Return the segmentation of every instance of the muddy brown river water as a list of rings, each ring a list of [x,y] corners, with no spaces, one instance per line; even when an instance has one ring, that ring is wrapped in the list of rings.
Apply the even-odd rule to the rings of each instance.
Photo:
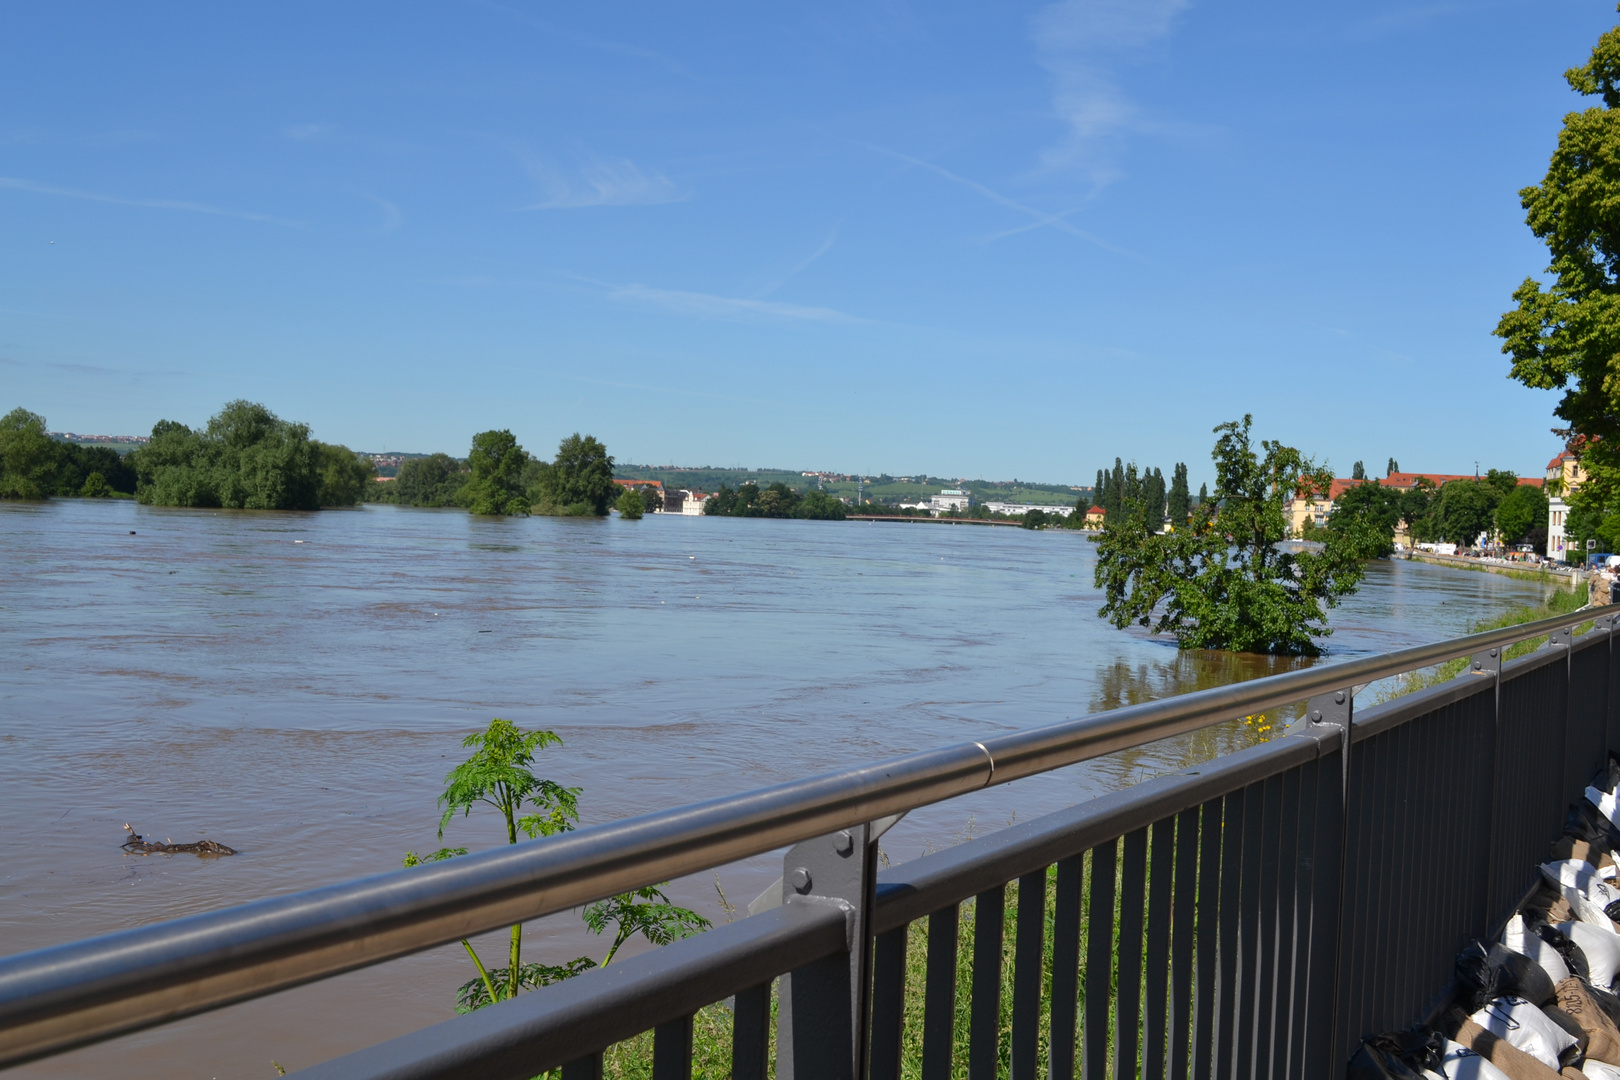
[[[1090,544],[1076,532],[670,517],[640,520],[475,519],[461,512],[379,508],[307,514],[158,510],[116,500],[0,505],[0,955],[390,869],[407,849],[437,848],[435,797],[464,735],[496,716],[558,732],[564,745],[544,752],[542,774],[582,790],[582,822],[604,821],[862,762],[1284,669],[1262,658],[1191,652],[1099,621]],[[472,974],[460,947],[450,946],[22,1067],[9,1077],[265,1078],[405,1032],[452,1015],[453,989]],[[1333,614],[1332,656],[1344,658],[1461,634],[1473,620],[1543,597],[1539,584],[1463,570],[1393,561],[1373,565],[1360,592]],[[884,840],[895,862],[1248,743],[1248,731],[1232,725],[1013,784],[913,814]],[[720,893],[741,908],[779,874],[778,859],[764,857],[671,885],[672,896],[722,921]],[[525,959],[559,960],[606,951],[573,914],[533,925]],[[120,849],[125,821],[153,839],[216,840],[241,852],[227,859],[131,855]],[[477,849],[502,840],[493,817],[475,814],[451,823],[444,841]]]

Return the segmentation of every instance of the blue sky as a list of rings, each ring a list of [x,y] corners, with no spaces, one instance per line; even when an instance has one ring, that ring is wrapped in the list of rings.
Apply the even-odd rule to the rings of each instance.
[[[1208,480],[1212,425],[1252,411],[1257,428],[1347,472],[1354,459],[1441,471],[1538,470],[1555,451],[1553,395],[1512,384],[1491,329],[1517,283],[1547,260],[1523,224],[1516,190],[1541,178],[1563,113],[1585,105],[1560,78],[1617,18],[1608,0],[1328,4],[1083,0],[1054,4],[792,4],[9,5],[0,24],[0,405],[43,412],[54,430],[143,434],[160,417],[200,424],[227,399],[246,396],[354,448],[465,452],[472,432],[502,426],[545,455],[570,431],[596,433],[621,460],[1082,481],[1117,454]]]

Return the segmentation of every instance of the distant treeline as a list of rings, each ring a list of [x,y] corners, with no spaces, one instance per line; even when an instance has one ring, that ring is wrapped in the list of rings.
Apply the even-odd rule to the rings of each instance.
[[[54,496],[108,497],[117,495],[132,496],[138,483],[135,472],[126,456],[107,446],[84,446],[53,440],[47,433],[45,418],[20,407],[0,418],[0,498],[23,499],[42,499]]]
[[[704,502],[704,514],[709,515],[747,517],[792,518],[819,520],[845,520],[846,509],[843,503],[821,491],[813,490],[801,495],[783,483],[777,482],[763,488],[751,483],[732,489],[722,484],[718,492]]]
[[[1173,467],[1171,480],[1168,487],[1162,473],[1157,467],[1139,469],[1135,462],[1123,463],[1117,456],[1112,470],[1098,469],[1093,495],[1095,504],[1108,512],[1117,514],[1126,503],[1139,501],[1177,527],[1185,525],[1193,506],[1207,499],[1207,487],[1202,486],[1195,502],[1189,491],[1187,465],[1179,462]]]
[[[368,482],[365,492],[366,501],[420,507],[461,507],[483,515],[540,514],[558,516],[605,516],[622,491],[613,481],[613,459],[599,440],[576,433],[561,440],[555,459],[549,462],[530,455],[508,430],[492,430],[475,435],[465,461],[440,453],[402,461],[395,480]]]

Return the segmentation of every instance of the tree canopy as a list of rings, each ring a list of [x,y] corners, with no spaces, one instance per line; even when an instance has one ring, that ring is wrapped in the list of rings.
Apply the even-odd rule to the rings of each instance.
[[[1362,556],[1356,545],[1331,530],[1322,551],[1296,550],[1283,543],[1291,534],[1287,507],[1296,493],[1326,492],[1332,477],[1294,448],[1263,440],[1257,454],[1250,438],[1251,416],[1217,426],[1213,455],[1217,475],[1214,499],[1201,499],[1187,528],[1160,534],[1158,508],[1141,499],[1123,500],[1120,512],[1110,514],[1099,537],[1095,581],[1106,593],[1100,614],[1121,628],[1133,623],[1176,636],[1181,647],[1301,655],[1319,654],[1318,639],[1329,634],[1325,610],[1354,590],[1362,575]]]
[[[459,496],[459,501],[475,515],[520,515],[529,513],[531,503],[522,485],[523,471],[530,457],[510,431],[502,429],[485,431],[474,436],[468,458],[470,476]]]
[[[107,497],[115,494],[132,495],[136,488],[136,473],[127,456],[106,445],[85,446],[56,440],[48,435],[45,418],[20,407],[0,418],[0,498],[23,499],[42,499],[54,496]]]
[[[545,512],[581,516],[605,516],[618,496],[619,487],[613,483],[613,460],[602,443],[591,436],[582,436],[577,432],[561,440],[556,457],[549,467],[543,470],[538,479],[538,491],[545,506]]]
[[[373,470],[371,462],[340,446],[329,446],[310,439],[308,425],[283,420],[261,404],[239,400],[228,403],[199,431],[168,419],[157,422],[147,445],[131,453],[137,476],[136,498],[143,503],[169,506],[280,510],[310,510],[331,506],[356,505]]]
[[[763,488],[751,483],[732,489],[724,485],[703,504],[706,515],[824,520],[844,520],[847,512],[843,503],[822,491],[812,490],[802,496],[784,483],[776,482]],[[873,508],[883,513],[883,507]]]
[[[1564,391],[1554,412],[1568,427],[1559,431],[1579,454],[1588,477],[1571,500],[1587,521],[1597,522],[1620,509],[1620,380],[1614,376],[1614,360],[1620,353],[1620,27],[1603,33],[1586,63],[1564,72],[1571,89],[1599,100],[1586,109],[1567,113],[1546,173],[1540,183],[1519,192],[1529,228],[1548,247],[1547,284],[1528,276],[1512,295],[1517,306],[1502,316],[1495,330],[1512,361],[1510,377],[1530,387]]]

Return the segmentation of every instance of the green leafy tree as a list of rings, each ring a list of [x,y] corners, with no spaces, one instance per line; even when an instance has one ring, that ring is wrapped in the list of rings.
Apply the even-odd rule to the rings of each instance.
[[[1512,362],[1511,377],[1530,387],[1564,391],[1555,411],[1581,448],[1581,463],[1587,475],[1574,503],[1588,507],[1594,521],[1620,508],[1620,382],[1613,374],[1614,358],[1620,354],[1620,27],[1603,33],[1585,65],[1565,71],[1565,80],[1577,93],[1598,99],[1599,104],[1566,115],[1547,172],[1540,183],[1519,192],[1528,226],[1549,250],[1548,285],[1528,276],[1513,294],[1517,307],[1503,315],[1495,330]]]
[[[468,473],[463,462],[444,453],[435,453],[425,457],[407,459],[400,463],[396,479],[391,485],[391,500],[402,505],[421,507],[449,507],[458,505],[459,493],[468,480]],[[384,486],[373,484],[373,488]]]
[[[640,493],[629,487],[624,487],[621,491],[616,503],[616,507],[622,517],[628,520],[640,520],[643,516],[645,509],[644,501]]]
[[[793,515],[801,519],[814,520],[845,520],[847,516],[846,507],[841,501],[822,491],[817,490],[806,493]]]
[[[1390,457],[1387,463],[1386,478],[1400,471],[1398,463],[1393,457]]]
[[[78,492],[79,496],[89,498],[111,497],[113,490],[103,475],[100,471],[90,473],[85,479]]]
[[[1295,655],[1318,655],[1317,639],[1329,635],[1325,610],[1354,590],[1362,575],[1362,560],[1352,545],[1330,533],[1323,551],[1295,551],[1280,543],[1290,536],[1288,505],[1297,493],[1326,492],[1332,477],[1292,447],[1264,440],[1257,455],[1250,438],[1251,416],[1218,426],[1213,456],[1217,475],[1215,500],[1201,500],[1188,529],[1159,534],[1155,510],[1138,499],[1125,501],[1119,514],[1110,516],[1099,538],[1094,582],[1105,591],[1105,603],[1099,613],[1121,628],[1134,623],[1176,636],[1181,648],[1213,648]]]
[[[655,946],[662,946],[710,928],[710,922],[693,911],[674,905],[658,886],[649,886],[615,896],[588,906],[582,914],[587,927],[599,935],[613,929],[613,937],[609,950],[600,965],[607,966],[625,942],[639,934]]]
[[[1032,508],[1019,517],[1019,521],[1022,528],[1036,530],[1044,528],[1048,522],[1048,516],[1043,510]]]
[[[1185,528],[1189,517],[1191,500],[1188,482],[1188,471],[1186,463],[1177,463],[1174,467],[1167,502],[1167,515],[1172,526],[1177,529]]]
[[[521,483],[523,471],[529,456],[508,429],[484,431],[474,436],[468,459],[470,476],[458,498],[473,515],[495,516],[528,514],[530,503]]]
[[[582,436],[577,432],[560,441],[556,457],[540,483],[543,496],[552,512],[582,516],[605,516],[618,496],[619,485],[613,484],[613,459],[607,452],[605,446],[592,436]]]
[[[44,499],[55,489],[56,451],[48,434],[44,417],[19,407],[0,418],[0,498],[23,499]]]
[[[1400,511],[1402,520],[1407,523],[1409,533],[1413,540],[1427,542],[1439,539],[1432,511],[1437,492],[1435,485],[1426,477],[1419,476],[1413,486],[1401,494]]]
[[[1511,545],[1529,542],[1539,551],[1545,552],[1549,512],[1547,493],[1541,486],[1517,485],[1502,497],[1495,508],[1494,525],[1504,543]]]
[[[283,420],[261,404],[240,400],[227,403],[200,432],[166,419],[154,426],[150,443],[130,455],[137,477],[136,496],[141,502],[158,505],[273,510],[314,510],[322,506],[322,445],[310,439],[308,425]],[[330,490],[330,497],[349,499],[348,506],[359,499],[364,484]],[[354,456],[339,446],[332,454]]]
[[[1495,510],[1502,496],[1499,487],[1488,482],[1467,479],[1450,481],[1441,486],[1429,509],[1429,532],[1440,539],[1461,546],[1473,546],[1482,534],[1489,534],[1493,531]]]
[[[1393,553],[1395,531],[1401,519],[1402,493],[1383,486],[1376,479],[1350,488],[1335,500],[1334,507],[1326,522],[1326,529],[1343,536],[1363,558],[1381,558]]]
[[[578,819],[578,788],[569,788],[537,776],[532,769],[537,752],[562,743],[559,737],[547,730],[525,732],[510,722],[496,717],[485,731],[472,733],[463,740],[463,748],[474,748],[473,755],[450,771],[445,778],[446,786],[438,801],[443,810],[437,835],[442,841],[445,829],[457,814],[467,816],[480,803],[494,808],[504,821],[508,844],[518,844],[520,831],[531,839],[572,830]],[[522,924],[510,927],[508,967],[488,969],[468,940],[461,941],[478,972],[479,991],[470,985],[462,986],[458,999],[469,1008],[516,996],[519,990],[555,981],[561,969],[521,963]],[[466,854],[466,848],[443,848],[423,858],[407,851],[404,862],[407,867]],[[579,971],[594,964],[587,959]]]
[[[317,442],[319,481],[317,501],[321,507],[343,507],[356,505],[362,500],[367,484],[376,473],[375,464],[372,458],[354,452],[343,446]]]
[[[663,493],[649,486],[642,488],[641,493],[644,513],[657,513],[663,510]]]
[[[1364,463],[1358,460],[1354,464],[1352,470],[1351,478],[1357,480],[1365,480],[1366,478]]]

